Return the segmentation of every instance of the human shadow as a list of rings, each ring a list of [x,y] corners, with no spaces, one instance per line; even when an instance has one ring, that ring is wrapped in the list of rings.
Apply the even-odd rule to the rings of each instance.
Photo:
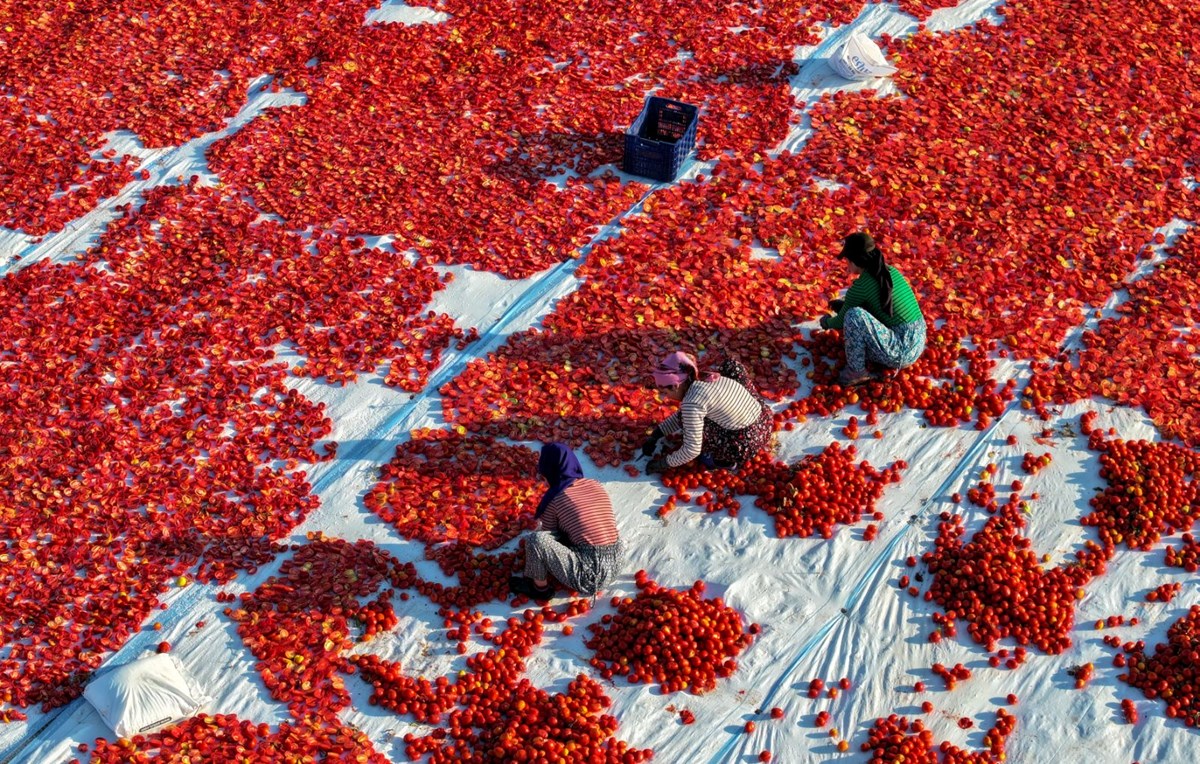
[[[518,133],[497,157],[494,161],[481,167],[483,173],[507,182],[520,184],[550,180],[563,175],[587,177],[604,165],[620,165],[624,149],[624,138],[621,132],[600,132],[592,134],[577,133],[559,130],[545,130],[540,132]]]

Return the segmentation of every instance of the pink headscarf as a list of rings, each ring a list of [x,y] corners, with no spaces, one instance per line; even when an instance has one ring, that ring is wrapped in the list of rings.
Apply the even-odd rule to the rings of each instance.
[[[653,372],[655,384],[660,387],[671,387],[679,384],[689,379],[686,369],[691,368],[693,380],[699,377],[698,367],[694,357],[682,351],[676,351],[663,358]]]

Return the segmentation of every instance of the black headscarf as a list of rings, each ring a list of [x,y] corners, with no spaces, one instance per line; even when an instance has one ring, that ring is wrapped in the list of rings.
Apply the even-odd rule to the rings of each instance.
[[[548,480],[549,487],[539,502],[534,516],[540,518],[552,501],[577,479],[583,477],[581,466],[573,452],[566,444],[559,442],[544,444],[539,457],[538,472]]]
[[[892,276],[881,252],[870,235],[864,232],[856,232],[845,237],[841,255],[875,279],[879,288],[882,305],[888,316],[894,315]]]

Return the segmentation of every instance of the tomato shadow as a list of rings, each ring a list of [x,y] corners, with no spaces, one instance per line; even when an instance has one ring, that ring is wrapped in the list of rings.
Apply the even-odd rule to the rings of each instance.
[[[813,742],[807,749],[812,754],[826,758],[839,754],[836,743],[837,739],[830,736],[829,732],[829,728],[833,726],[832,720],[828,726],[805,734],[805,738]],[[757,761],[756,757],[750,760]]]

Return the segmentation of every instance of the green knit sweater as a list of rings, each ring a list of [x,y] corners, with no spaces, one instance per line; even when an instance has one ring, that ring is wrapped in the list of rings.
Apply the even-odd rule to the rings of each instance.
[[[835,316],[830,317],[826,323],[827,327],[833,329],[843,328],[845,312],[854,307],[861,307],[865,309],[887,327],[892,328],[908,323],[923,320],[923,316],[914,293],[904,276],[893,266],[889,266],[893,285],[893,315],[889,316],[885,313],[878,284],[874,278],[866,273],[861,274],[852,284],[845,297],[844,304]]]

